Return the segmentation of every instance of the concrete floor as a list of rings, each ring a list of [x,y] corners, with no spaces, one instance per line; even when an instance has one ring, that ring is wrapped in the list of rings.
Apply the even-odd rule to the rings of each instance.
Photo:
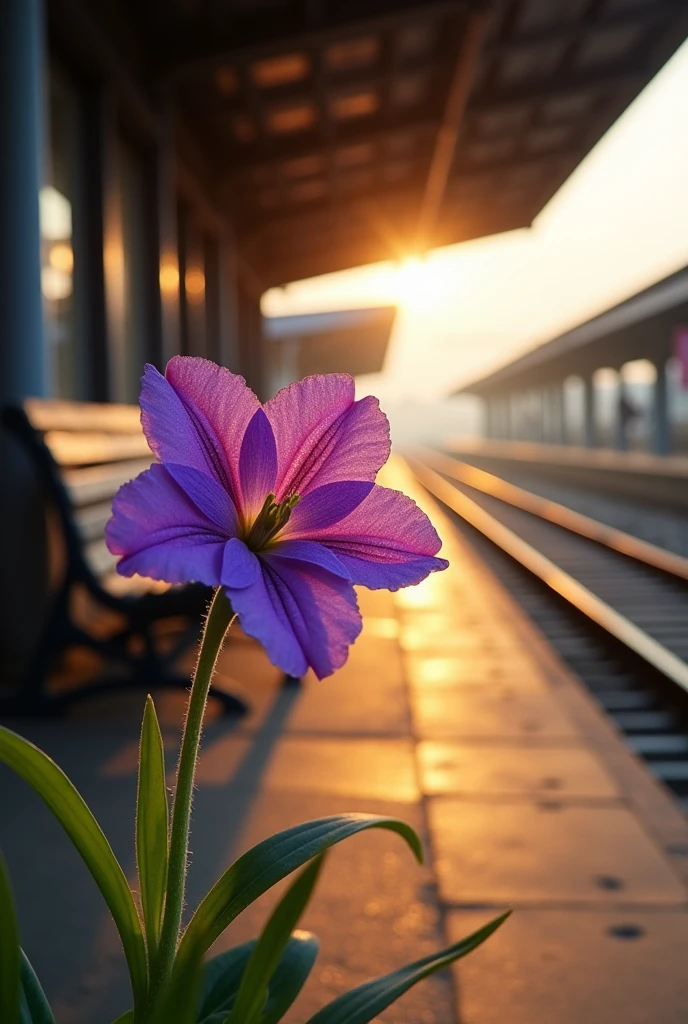
[[[193,906],[235,855],[273,831],[308,818],[344,811],[371,811],[399,816],[419,829],[428,856],[420,869],[398,838],[388,833],[362,835],[333,851],[303,925],[319,933],[323,947],[312,976],[288,1020],[302,1023],[324,1002],[352,985],[400,965],[472,930],[507,905],[517,910],[498,935],[450,973],[424,981],[378,1019],[386,1024],[531,1024],[535,1021],[584,1024],[676,1024],[688,1021],[688,976],[683,959],[688,930],[685,880],[688,830],[681,815],[629,754],[565,669],[556,662],[495,581],[464,547],[440,512],[416,492],[438,523],[453,568],[400,595],[361,593],[365,626],[346,666],[331,679],[286,690],[258,647],[237,636],[222,656],[221,682],[246,696],[254,710],[240,725],[209,721],[200,764],[188,905]],[[126,980],[117,940],[97,891],[58,827],[26,785],[2,770],[0,837],[16,890],[24,944],[54,1004],[59,1024],[89,1024],[110,1019],[127,1006]],[[85,706],[66,722],[18,722],[15,726],[55,757],[88,799],[130,876],[133,872],[133,815],[140,702],[128,699]],[[218,942],[218,950],[255,934],[274,900],[274,892],[244,913]],[[158,698],[171,770],[176,756],[181,706],[178,697]],[[413,492],[403,466],[395,463],[385,482]]]

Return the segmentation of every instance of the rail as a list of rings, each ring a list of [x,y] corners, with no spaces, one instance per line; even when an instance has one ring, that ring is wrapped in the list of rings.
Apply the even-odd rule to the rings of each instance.
[[[447,480],[429,465],[415,455],[407,457],[410,466],[420,483],[445,505],[464,519],[568,602],[651,665],[684,691],[688,693],[688,664],[562,569]],[[672,569],[645,558],[636,559],[627,542],[636,539],[543,499],[536,499],[541,511],[533,513],[590,540],[598,541],[598,536],[592,536],[593,526],[600,536],[616,533],[625,539],[623,549],[599,540],[625,556],[671,573]],[[530,512],[521,502],[527,494],[532,499],[537,497],[493,477],[487,481],[469,472],[468,479],[460,481],[475,488],[475,481],[497,490],[495,480],[504,486],[504,494],[509,494],[512,500],[490,490],[486,492]],[[554,506],[548,510],[559,517],[562,511],[571,514],[571,521],[588,532],[573,528],[560,521],[543,515],[546,506]],[[437,466],[454,461],[424,450],[421,457]],[[647,548],[662,552],[645,542],[636,541],[645,554]],[[670,554],[670,562],[684,563],[688,560]],[[674,574],[686,580],[685,565],[681,565],[681,572]],[[448,472],[449,466],[441,470],[448,475],[455,475]]]

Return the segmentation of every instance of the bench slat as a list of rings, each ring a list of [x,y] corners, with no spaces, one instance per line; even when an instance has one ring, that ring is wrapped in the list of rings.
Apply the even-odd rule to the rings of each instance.
[[[140,411],[138,406],[121,404],[102,404],[49,399],[27,398],[24,403],[24,407],[34,428],[43,432],[57,430],[61,431],[114,433],[121,434],[141,434]]]
[[[76,521],[81,535],[85,542],[102,538],[104,534],[105,526],[111,516],[112,504],[109,500],[76,511]]]
[[[107,574],[113,572],[119,557],[110,553],[107,547],[104,539],[100,539],[87,542],[84,546],[84,550],[87,562],[95,575],[101,578]]]
[[[63,466],[76,466],[119,461],[145,455],[151,451],[142,433],[118,435],[99,433],[88,433],[74,434],[63,431],[48,431],[45,436],[45,440],[57,462]]]
[[[62,475],[74,506],[78,508],[94,503],[111,500],[120,486],[130,480],[149,467],[154,460],[149,452],[147,458],[124,461],[109,465],[66,469]]]

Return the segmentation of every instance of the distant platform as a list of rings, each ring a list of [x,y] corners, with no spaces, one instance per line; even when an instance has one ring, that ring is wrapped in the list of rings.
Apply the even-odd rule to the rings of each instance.
[[[637,498],[643,498],[669,505],[688,508],[688,456],[675,455],[662,456],[640,451],[621,451],[609,448],[587,448],[578,446],[477,438],[453,438],[446,441],[443,447],[448,454],[497,471],[499,463],[512,466],[517,463],[525,468],[565,478],[570,481]],[[652,480],[651,493],[647,489],[648,477]]]
[[[445,443],[445,450],[454,455],[471,455],[555,465],[565,465],[577,468],[620,472],[688,479],[688,456],[662,456],[640,451],[621,451],[609,448],[588,448],[580,446],[560,445],[532,442],[474,438],[453,438]]]

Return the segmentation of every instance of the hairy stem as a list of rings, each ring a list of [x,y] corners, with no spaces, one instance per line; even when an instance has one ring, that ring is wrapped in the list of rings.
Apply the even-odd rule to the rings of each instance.
[[[170,976],[179,939],[184,901],[188,855],[190,820],[195,774],[204,715],[209,691],[217,660],[227,631],[234,617],[228,600],[223,590],[219,587],[215,593],[206,619],[188,705],[179,758],[171,828],[168,876],[164,914],[156,963],[151,965],[151,1009],[153,1009]]]

